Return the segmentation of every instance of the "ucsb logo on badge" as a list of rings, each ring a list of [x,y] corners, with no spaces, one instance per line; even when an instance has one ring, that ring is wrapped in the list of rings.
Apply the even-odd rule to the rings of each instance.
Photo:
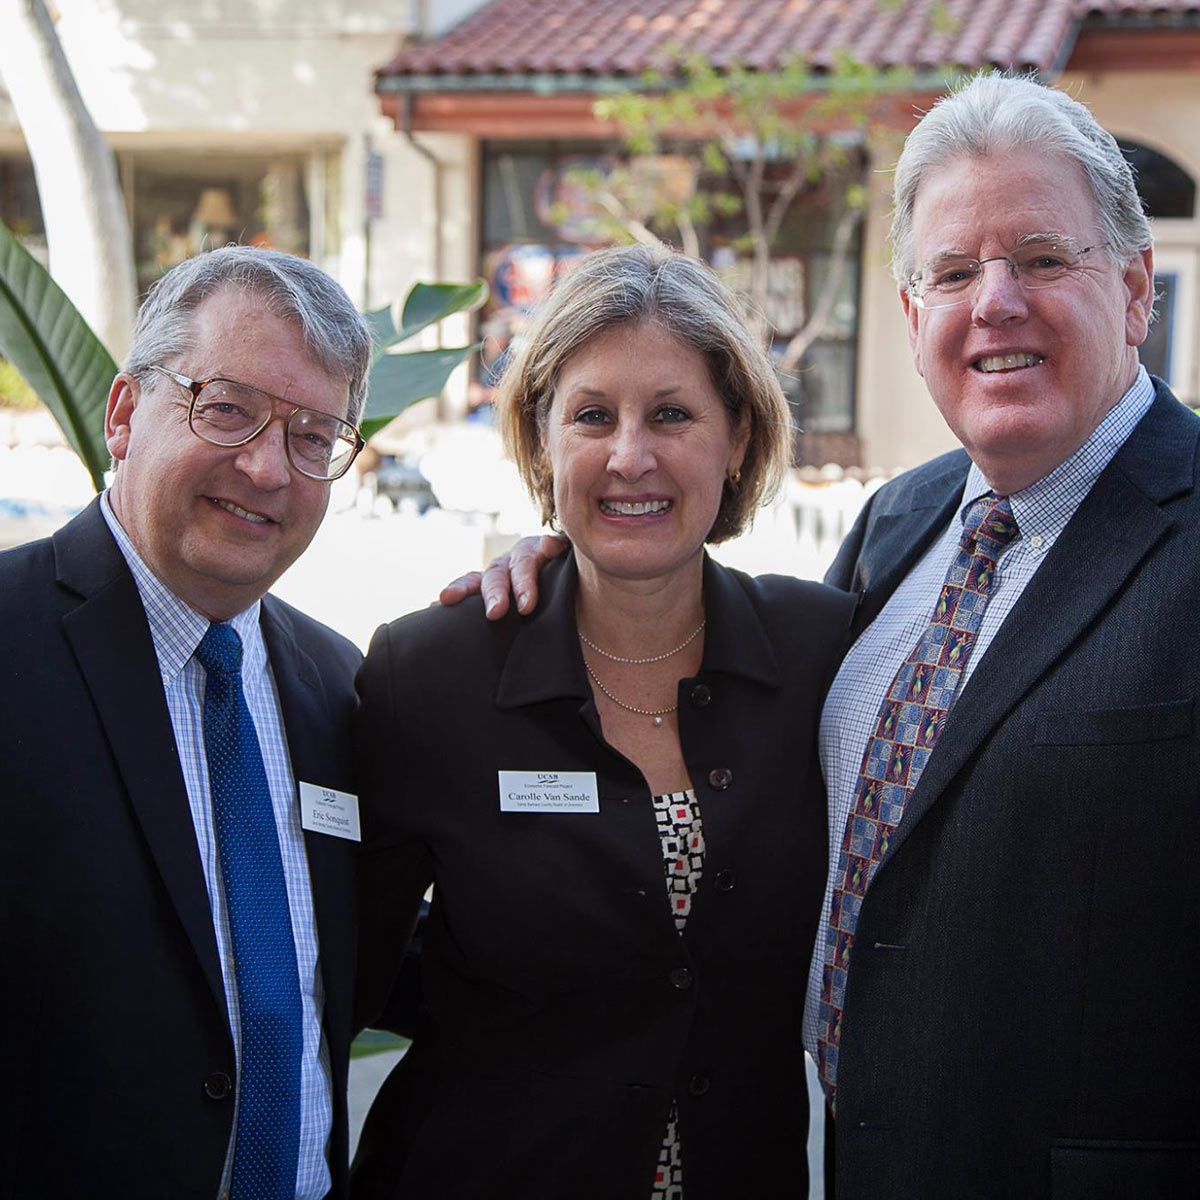
[[[361,842],[358,802],[357,796],[332,789],[300,781],[299,789],[303,829]]]
[[[599,805],[595,772],[507,771],[500,771],[498,775],[499,785],[499,807],[502,812],[540,813],[599,813]]]

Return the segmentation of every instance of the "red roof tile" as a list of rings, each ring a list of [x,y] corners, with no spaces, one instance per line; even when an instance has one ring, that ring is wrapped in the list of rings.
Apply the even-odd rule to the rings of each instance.
[[[642,74],[671,45],[702,54],[719,67],[737,62],[759,69],[771,69],[798,55],[816,69],[830,67],[839,51],[850,50],[860,61],[883,67],[936,68],[949,65],[967,69],[994,66],[1045,71],[1055,66],[1083,20],[1171,19],[1173,15],[1200,12],[1200,0],[1145,0],[1138,2],[1070,0],[491,0],[442,37],[427,43],[412,43],[379,72],[380,76],[569,75],[628,77]]]

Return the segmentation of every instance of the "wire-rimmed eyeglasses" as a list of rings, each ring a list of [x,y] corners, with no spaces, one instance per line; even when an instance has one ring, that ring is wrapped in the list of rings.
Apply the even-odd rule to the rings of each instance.
[[[328,483],[344,475],[365,443],[358,430],[348,422],[320,411],[298,405],[241,382],[220,377],[197,381],[158,365],[149,367],[191,392],[188,420],[191,431],[202,440],[218,446],[235,447],[246,445],[264,431],[276,415],[276,405],[288,411],[278,415],[284,423],[286,453],[291,466],[304,476]]]
[[[929,309],[953,306],[971,301],[982,279],[984,265],[994,262],[1005,262],[1013,278],[1025,289],[1047,288],[1083,270],[1085,257],[1090,253],[1107,247],[1108,243],[1097,243],[1080,249],[1070,242],[1038,240],[1019,246],[1007,255],[978,259],[960,255],[941,255],[931,260],[908,280],[908,292],[919,307]]]

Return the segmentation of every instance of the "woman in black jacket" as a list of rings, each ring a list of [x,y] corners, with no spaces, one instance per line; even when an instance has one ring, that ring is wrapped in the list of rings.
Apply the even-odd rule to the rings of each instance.
[[[411,1049],[376,1099],[355,1166],[356,1197],[643,1200],[805,1196],[807,1112],[800,1028],[806,974],[826,875],[825,805],[815,751],[815,718],[849,619],[849,598],[822,586],[779,577],[752,579],[711,562],[703,546],[740,532],[786,468],[789,432],[785,399],[734,298],[703,265],[663,250],[636,247],[591,255],[555,289],[503,380],[498,407],[508,445],[534,497],[572,540],[572,553],[546,570],[535,615],[485,623],[477,602],[410,615],[378,632],[360,676],[363,831],[359,1010],[362,1021],[384,1027],[420,895],[435,884],[420,960],[425,1014]]]

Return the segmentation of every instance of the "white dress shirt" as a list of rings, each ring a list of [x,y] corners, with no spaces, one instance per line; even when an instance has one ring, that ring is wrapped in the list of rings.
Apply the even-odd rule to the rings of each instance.
[[[332,1091],[329,1053],[322,1026],[324,995],[318,964],[318,943],[309,873],[296,793],[278,697],[259,623],[258,602],[230,620],[243,644],[242,686],[257,731],[275,817],[294,937],[302,1002],[301,1125],[296,1200],[319,1200],[330,1191],[331,1177],[327,1158],[332,1122]],[[106,491],[101,498],[102,513],[134,577],[147,616],[180,761],[210,904],[233,1039],[240,1074],[240,1010],[229,924],[221,877],[202,724],[205,672],[193,655],[211,622],[173,594],[146,565],[116,517]],[[232,1172],[233,1142],[231,1138],[218,1200],[228,1197]]]
[[[816,1058],[820,996],[825,956],[825,938],[841,845],[854,800],[863,755],[876,723],[884,695],[901,665],[927,627],[961,536],[966,508],[991,488],[975,464],[970,466],[960,505],[943,532],[915,564],[847,654],[826,699],[820,725],[820,756],[828,793],[830,870],[808,983],[803,1028],[805,1047]],[[1155,390],[1144,368],[1139,366],[1134,384],[1072,455],[1045,477],[1009,497],[1020,535],[1002,551],[978,635],[956,689],[956,699],[985,655],[991,641],[1085,496],[1153,402]]]

